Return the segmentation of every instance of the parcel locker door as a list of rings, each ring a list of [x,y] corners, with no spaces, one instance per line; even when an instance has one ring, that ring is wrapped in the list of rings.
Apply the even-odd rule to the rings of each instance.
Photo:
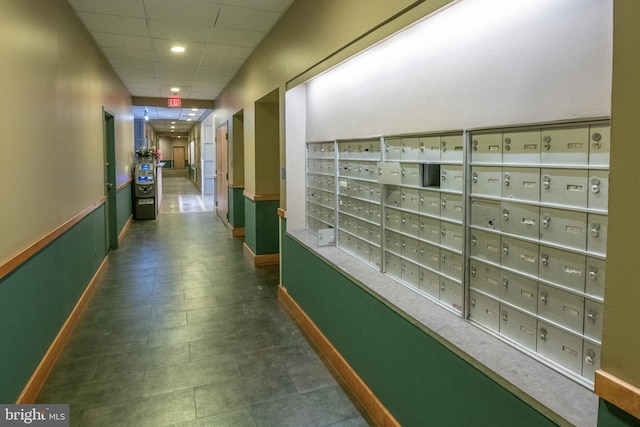
[[[387,228],[392,230],[401,231],[402,229],[402,222],[401,211],[394,209],[389,208],[385,208],[385,219]]]
[[[386,259],[385,263],[386,265],[385,272],[390,276],[398,279],[402,279],[402,261],[401,257],[395,254],[389,253],[391,252],[386,252],[385,255]]]
[[[586,284],[585,293],[590,296],[600,298],[604,298],[605,275],[606,271],[606,260],[587,256]]]
[[[537,352],[547,357],[574,372],[580,375],[582,372],[582,353],[583,343],[581,339],[550,324],[541,320],[538,324]]]
[[[440,167],[440,188],[443,190],[458,192],[462,192],[464,188],[463,171],[463,167],[460,165],[452,165],[442,164]]]
[[[402,139],[385,139],[385,161],[398,161],[401,159],[402,149]]]
[[[594,166],[609,166],[610,152],[610,126],[591,126],[590,129],[589,165]]]
[[[554,248],[540,246],[540,264],[539,277],[544,280],[581,292],[585,291],[586,259],[585,255],[570,252]]]
[[[480,290],[487,294],[491,295],[497,298],[500,296],[500,283],[501,271],[499,268],[486,264],[474,259],[470,259],[470,285],[472,288]]]
[[[538,285],[536,281],[524,277],[508,271],[502,271],[500,282],[500,298],[504,301],[516,306],[521,309],[532,313],[537,313],[537,305]]]
[[[588,199],[588,207],[591,209],[596,209],[604,211],[608,210],[608,198],[609,176],[609,171],[591,170],[589,173],[589,178],[588,182],[589,186]]]
[[[538,295],[538,316],[556,323],[579,334],[583,334],[584,312],[584,298],[548,285],[543,284],[539,284]]]
[[[501,209],[500,202],[496,201],[483,200],[479,199],[471,199],[471,225],[493,230],[500,230],[500,207]]]
[[[552,243],[579,250],[585,250],[587,241],[587,214],[583,212],[578,212],[544,207],[540,207],[540,240],[544,242]]]
[[[503,232],[519,236],[535,239],[539,239],[539,207],[535,205],[530,205],[503,201],[501,207],[501,223],[500,227]]]
[[[502,236],[502,252],[501,261],[502,265],[521,273],[536,276],[538,275],[538,257],[539,253],[537,244],[532,243],[513,238]]]
[[[509,199],[528,201],[536,203],[540,201],[540,168],[535,168],[504,167],[502,170],[502,197]]]
[[[407,260],[403,259],[402,262],[402,280],[406,283],[414,287],[418,288],[420,283],[419,276],[419,266]]]
[[[417,186],[421,186],[421,182],[420,165],[416,163],[401,163],[401,181],[402,185]]]
[[[420,145],[420,137],[412,137],[410,138],[403,138],[403,146],[401,152],[401,160],[406,161],[414,161],[416,162],[420,160],[420,152],[421,154]]]
[[[419,160],[422,162],[440,162],[441,142],[441,136],[426,136],[420,138],[420,155]]]
[[[463,140],[461,135],[452,135],[448,136],[441,136],[441,161],[446,162],[462,162],[463,160],[464,147]]]
[[[420,198],[420,213],[435,216],[440,218],[441,212],[441,195],[439,192],[427,190],[419,190]]]
[[[457,311],[461,311],[463,302],[464,294],[464,290],[462,284],[455,281],[447,278],[441,277],[440,282],[440,301],[444,303],[447,306],[452,308]]]
[[[583,357],[582,376],[591,381],[595,381],[595,373],[601,366],[600,362],[601,358],[600,346],[599,346],[587,341],[584,341],[583,348]]]
[[[541,169],[541,203],[563,206],[571,206],[581,208],[587,207],[588,189],[588,171],[579,169]]]
[[[497,133],[493,134],[474,134],[472,137],[472,157],[471,161],[474,163],[483,163],[498,164],[502,163],[502,133]]]
[[[540,145],[541,140],[540,131],[525,131],[521,132],[505,132],[503,136],[503,160],[504,164],[529,164],[536,165],[540,163],[541,148]]]
[[[419,220],[420,220],[420,238],[434,244],[440,245],[441,235],[440,220],[434,218],[421,216]]]
[[[602,303],[588,299],[585,299],[584,316],[584,335],[600,343],[602,338],[603,307]]]
[[[471,236],[471,246],[470,253],[472,257],[491,262],[495,264],[500,264],[501,260],[501,238],[499,234],[484,231],[475,229],[470,230]]]
[[[439,299],[440,293],[440,278],[439,274],[424,268],[420,268],[419,275],[420,273],[419,282],[419,288],[426,293],[436,299]]]
[[[491,298],[473,290],[470,290],[470,309],[469,318],[495,331],[499,331],[500,326],[499,317],[499,312],[500,306],[499,302]]]
[[[462,282],[463,278],[464,259],[463,259],[462,255],[445,249],[440,249],[440,272],[448,277],[456,280]]]
[[[502,191],[502,167],[478,166],[473,166],[471,173],[471,191],[472,195],[496,197],[501,197]]]
[[[442,220],[441,225],[441,245],[446,248],[454,250],[460,252],[462,252],[464,244],[463,233],[463,227],[460,225],[446,222]]]
[[[587,252],[605,256],[606,252],[606,248],[608,229],[608,217],[605,215],[589,214],[587,222],[588,227],[587,240]]]
[[[416,189],[406,188],[401,188],[401,208],[404,209],[416,212],[420,212],[421,202],[420,194],[420,190]]]
[[[541,163],[545,164],[564,165],[587,165],[589,153],[589,128],[584,128],[562,129],[554,129],[542,130],[542,140]]]
[[[434,271],[440,271],[440,248],[437,246],[425,243],[421,247],[422,251],[420,261],[420,265],[428,268]]]
[[[442,194],[440,199],[441,203],[441,217],[445,219],[462,222],[464,217],[464,201],[462,195],[450,194]]]
[[[500,333],[505,336],[530,349],[536,350],[536,338],[537,322],[536,318],[532,316],[501,303],[500,318]]]

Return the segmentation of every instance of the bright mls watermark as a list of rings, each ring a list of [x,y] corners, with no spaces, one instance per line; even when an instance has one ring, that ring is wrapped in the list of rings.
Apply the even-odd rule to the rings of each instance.
[[[45,404],[0,404],[0,427],[30,426],[45,427],[69,427],[69,404],[53,404],[49,405]]]

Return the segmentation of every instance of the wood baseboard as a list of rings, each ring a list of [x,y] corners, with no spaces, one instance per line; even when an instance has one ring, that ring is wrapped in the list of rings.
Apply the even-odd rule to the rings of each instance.
[[[252,262],[254,266],[274,265],[280,263],[280,257],[279,253],[274,254],[256,255],[249,246],[245,242],[243,245],[243,250],[244,256]]]
[[[73,330],[83,310],[93,294],[96,285],[104,273],[108,262],[108,257],[106,257],[101,264],[84,291],[70,314],[38,365],[16,402],[19,404],[30,404],[34,403],[46,380],[51,371],[69,336]]]
[[[237,227],[235,228],[231,226],[232,234],[233,237],[241,237],[245,236],[245,228],[243,227]]]
[[[130,215],[130,216],[125,224],[123,228],[118,236],[118,240],[119,244],[121,242],[128,231],[129,228],[133,222],[133,215]]]
[[[595,392],[598,396],[637,418],[640,418],[640,388],[634,386],[601,369],[596,371],[595,380]]]
[[[278,299],[285,306],[308,337],[324,355],[337,373],[344,381],[361,403],[373,421],[380,427],[400,427],[400,424],[378,399],[364,382],[326,337],[289,294],[281,284],[278,288]]]

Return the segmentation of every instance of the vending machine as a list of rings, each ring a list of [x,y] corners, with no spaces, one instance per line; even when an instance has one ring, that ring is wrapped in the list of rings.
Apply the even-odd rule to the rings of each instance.
[[[144,159],[139,161],[135,164],[134,171],[134,217],[136,220],[147,219],[156,219],[156,172],[155,161],[150,159],[148,160]]]

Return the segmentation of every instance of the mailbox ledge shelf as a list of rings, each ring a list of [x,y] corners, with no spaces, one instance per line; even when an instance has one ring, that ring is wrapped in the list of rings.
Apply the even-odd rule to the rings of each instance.
[[[482,330],[477,326],[418,294],[406,286],[381,273],[334,246],[318,246],[317,235],[307,231],[287,231],[289,236],[327,262],[367,292],[382,302],[476,368],[553,421],[562,424],[568,423],[585,427],[597,426],[598,410],[598,396],[586,388]]]

